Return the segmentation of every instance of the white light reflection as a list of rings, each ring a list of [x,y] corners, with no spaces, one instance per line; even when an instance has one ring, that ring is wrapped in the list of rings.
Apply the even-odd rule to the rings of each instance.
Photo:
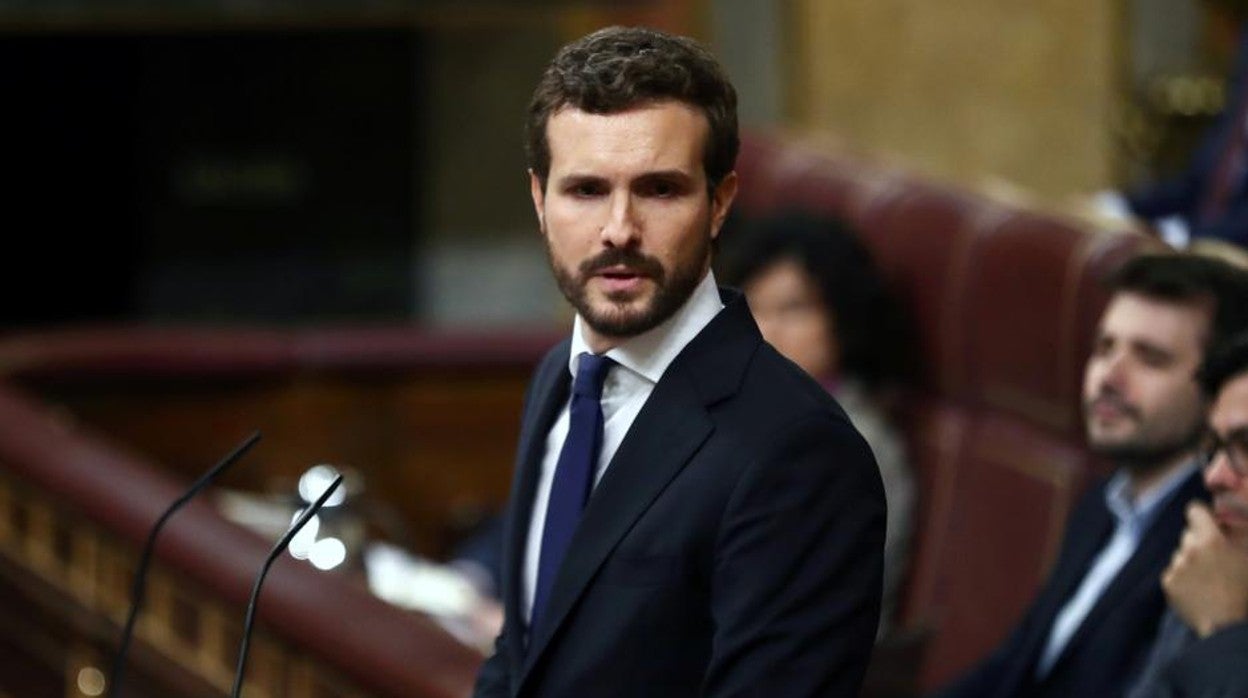
[[[92,666],[81,668],[77,676],[77,686],[80,693],[87,696],[99,696],[103,694],[106,686],[106,681],[103,672],[99,669]]]
[[[290,554],[297,559],[302,560],[307,559],[316,543],[316,538],[319,531],[319,517],[314,514],[305,525],[292,539],[288,547]],[[304,511],[298,510],[292,518],[292,525]]]
[[[332,483],[339,473],[332,465],[320,464],[312,467],[301,476],[298,483],[298,491],[301,498],[308,503],[314,502]],[[329,498],[324,504],[326,508],[340,505],[345,501],[346,493],[345,482]]]
[[[314,566],[323,571],[328,571],[342,564],[346,558],[346,548],[344,543],[338,539],[330,537],[317,541],[309,552],[308,559]]]

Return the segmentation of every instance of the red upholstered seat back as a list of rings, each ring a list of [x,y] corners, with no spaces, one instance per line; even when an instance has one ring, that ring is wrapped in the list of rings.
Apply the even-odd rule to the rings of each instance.
[[[841,156],[826,155],[796,143],[752,135],[746,137],[738,170],[741,181],[740,213],[748,217],[794,208],[839,216],[855,226],[914,322],[918,367],[901,403],[900,418],[921,490],[914,551],[902,622],[930,625],[935,632],[925,655],[920,682],[927,689],[943,683],[986,654],[1004,635],[1033,596],[1056,553],[1067,513],[1080,492],[1102,469],[1082,447],[1079,398],[1083,364],[1107,294],[1100,281],[1134,253],[1157,244],[1136,234],[1102,232]]]

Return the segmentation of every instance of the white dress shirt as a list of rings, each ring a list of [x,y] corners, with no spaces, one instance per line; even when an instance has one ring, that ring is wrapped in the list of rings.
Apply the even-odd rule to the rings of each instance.
[[[1194,461],[1173,473],[1149,493],[1133,502],[1130,496],[1131,481],[1128,473],[1120,471],[1105,487],[1105,503],[1116,521],[1116,527],[1109,541],[1094,560],[1076,592],[1057,614],[1046,645],[1037,665],[1036,676],[1042,678],[1047,674],[1083,621],[1110,584],[1133,555],[1166,501],[1171,497],[1198,465]]]
[[[708,272],[688,300],[673,316],[649,331],[628,339],[605,354],[619,364],[610,369],[605,382],[601,399],[604,421],[602,445],[596,466],[594,481],[595,487],[660,378],[681,351],[724,308],[712,273]],[[548,502],[558,458],[569,430],[570,396],[547,436],[538,484],[535,493],[523,564],[522,614],[526,621],[531,617],[540,557],[540,549]],[[583,336],[585,325],[579,314],[574,320],[568,369],[574,378],[580,355],[591,352]]]

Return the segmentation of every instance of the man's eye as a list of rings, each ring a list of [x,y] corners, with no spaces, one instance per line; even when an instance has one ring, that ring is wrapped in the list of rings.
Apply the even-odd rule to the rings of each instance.
[[[1139,352],[1140,359],[1145,365],[1156,368],[1163,368],[1167,366],[1171,363],[1171,356],[1164,352],[1153,350],[1144,349]]]
[[[1224,446],[1235,455],[1237,462],[1243,463],[1248,462],[1248,434],[1239,433],[1230,437]]]
[[[663,180],[657,180],[646,183],[642,190],[643,194],[651,197],[660,198],[669,198],[677,196],[681,193],[680,187],[676,184],[672,182]]]
[[[588,182],[583,182],[572,185],[568,191],[573,196],[585,198],[597,196],[602,193],[602,187],[596,183]]]

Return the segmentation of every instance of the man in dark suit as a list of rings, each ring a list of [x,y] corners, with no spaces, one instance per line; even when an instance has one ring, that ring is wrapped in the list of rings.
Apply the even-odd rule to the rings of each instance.
[[[1113,281],[1114,293],[1101,321],[1084,377],[1086,434],[1091,448],[1119,465],[1117,474],[1085,495],[1072,513],[1054,570],[1016,628],[994,653],[938,696],[975,698],[1030,696],[1109,698],[1123,695],[1142,669],[1166,604],[1159,580],[1184,527],[1184,509],[1190,500],[1208,496],[1201,484],[1196,455],[1207,407],[1194,376],[1209,345],[1223,340],[1242,325],[1248,302],[1241,274],[1214,259],[1175,254],[1140,257],[1127,263]]]
[[[648,30],[611,27],[561,48],[533,94],[528,125],[531,193],[557,284],[577,312],[571,336],[543,359],[528,390],[504,539],[504,628],[478,679],[478,697],[856,696],[870,653],[880,605],[885,508],[881,480],[869,449],[828,393],[764,342],[739,294],[717,288],[710,270],[712,245],[736,192],[734,165],[738,143],[734,90],[709,52],[687,39]]]
[[[1170,606],[1140,684],[1130,693],[1131,698],[1226,697],[1248,696],[1248,673],[1239,666],[1248,654],[1248,332],[1215,351],[1201,369],[1200,380],[1206,395],[1213,400],[1202,458],[1205,482],[1214,497],[1212,507],[1194,503],[1188,506],[1186,531],[1161,579]]]

